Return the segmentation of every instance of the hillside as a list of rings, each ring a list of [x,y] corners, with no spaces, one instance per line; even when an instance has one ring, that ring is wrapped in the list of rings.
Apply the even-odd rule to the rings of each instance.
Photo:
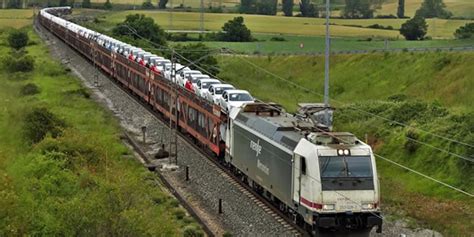
[[[331,55],[331,84],[331,98],[347,103],[372,100],[385,99],[390,96],[402,93],[410,97],[431,102],[436,101],[453,109],[474,109],[474,81],[472,77],[474,69],[470,63],[474,60],[474,53],[470,52],[462,53],[436,52],[432,53],[378,53],[358,55]],[[229,80],[239,86],[257,92],[257,96],[265,100],[277,100],[291,110],[294,110],[296,102],[313,101],[321,101],[322,97],[324,77],[324,56],[254,56],[244,57],[245,61],[236,56],[219,56],[222,72],[220,76]],[[303,93],[300,89],[291,87],[285,82],[268,75],[250,65],[249,61],[301,86],[306,88],[316,93]],[[287,93],[274,94],[284,89]]]
[[[474,151],[470,147],[438,138],[427,133],[433,133],[468,144],[474,145],[474,81],[472,77],[474,70],[470,62],[474,59],[474,53],[396,53],[357,55],[342,55],[332,56],[330,92],[333,99],[331,104],[336,107],[335,120],[335,131],[351,131],[362,139],[366,136],[377,154],[474,194],[474,164],[457,156],[474,157]],[[449,236],[465,236],[474,232],[474,226],[471,221],[474,217],[474,204],[470,198],[392,164],[379,158],[377,162],[382,186],[382,203],[385,213],[413,217],[413,223],[433,228]],[[283,104],[289,111],[295,111],[297,102],[322,102],[324,58],[320,57],[299,56],[279,57],[254,57],[220,56],[220,63],[222,70],[219,77],[241,88],[249,90],[258,98]],[[255,64],[281,77],[280,80],[257,69],[250,64]],[[393,121],[405,124],[411,127],[401,126]],[[289,84],[287,80],[296,84]]]

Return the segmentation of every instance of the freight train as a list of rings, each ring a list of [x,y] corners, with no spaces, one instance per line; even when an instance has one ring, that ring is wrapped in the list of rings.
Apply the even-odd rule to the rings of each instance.
[[[301,104],[298,114],[289,114],[276,104],[249,101],[241,106],[224,110],[217,104],[184,87],[184,82],[164,77],[171,61],[60,18],[71,11],[70,7],[43,8],[39,14],[38,20],[40,24],[101,69],[104,73],[130,91],[173,123],[183,133],[194,138],[203,148],[210,152],[252,188],[269,200],[297,223],[303,226],[311,233],[322,230],[351,229],[371,229],[377,226],[377,232],[381,232],[382,220],[380,209],[380,193],[375,160],[371,147],[358,139],[352,133],[340,132],[330,132],[328,127],[320,123],[321,111],[328,109],[318,104]],[[199,72],[190,72],[181,74],[194,78]]]

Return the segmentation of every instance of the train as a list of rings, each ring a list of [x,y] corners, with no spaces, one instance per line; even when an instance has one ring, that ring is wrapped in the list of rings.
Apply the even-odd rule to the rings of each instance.
[[[170,61],[157,55],[145,53],[138,48],[65,20],[61,16],[72,13],[70,7],[53,7],[40,10],[37,21],[45,28],[78,52],[108,76],[173,123],[181,133],[188,135],[204,149],[209,152],[249,186],[268,200],[310,233],[322,231],[371,229],[375,227],[381,233],[383,221],[380,205],[380,190],[375,158],[371,147],[349,132],[332,132],[330,126],[321,123],[322,113],[328,109],[322,104],[312,103],[300,104],[297,114],[290,114],[277,104],[258,101],[245,103],[230,110],[224,110],[217,104],[196,94],[169,78],[165,78],[164,67],[157,69],[158,63]]]

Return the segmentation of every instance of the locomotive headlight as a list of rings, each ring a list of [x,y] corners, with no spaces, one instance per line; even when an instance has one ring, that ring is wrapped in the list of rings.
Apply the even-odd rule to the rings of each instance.
[[[323,206],[323,210],[334,210],[335,209],[335,205],[333,204],[324,204]]]
[[[362,203],[362,209],[374,209],[374,204],[370,203]]]
[[[348,156],[350,153],[348,149],[345,149],[344,151],[344,155]]]
[[[342,150],[337,150],[339,156],[340,154],[340,156],[344,155],[344,151]]]

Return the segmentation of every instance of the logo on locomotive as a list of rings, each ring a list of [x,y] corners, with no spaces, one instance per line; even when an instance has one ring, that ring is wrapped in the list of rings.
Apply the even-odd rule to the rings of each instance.
[[[260,154],[262,149],[262,147],[259,143],[259,140],[258,139],[256,144],[254,141],[250,141],[250,148],[256,152],[256,156],[257,158]]]

